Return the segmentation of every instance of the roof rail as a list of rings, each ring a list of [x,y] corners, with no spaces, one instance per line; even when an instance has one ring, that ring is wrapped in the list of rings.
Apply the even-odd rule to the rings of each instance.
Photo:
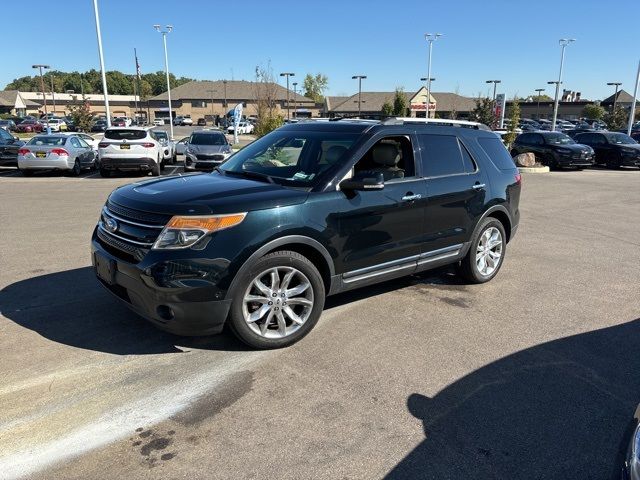
[[[487,126],[481,123],[468,121],[458,120],[427,118],[401,117],[391,117],[381,121],[381,125],[402,125],[415,123],[429,124],[443,126],[451,126],[456,127],[471,128],[479,130],[491,130]]]

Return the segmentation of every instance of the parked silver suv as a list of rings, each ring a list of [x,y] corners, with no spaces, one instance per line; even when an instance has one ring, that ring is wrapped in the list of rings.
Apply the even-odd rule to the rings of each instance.
[[[137,127],[114,127],[106,129],[103,140],[98,144],[98,151],[101,177],[109,177],[113,171],[130,171],[151,172],[153,176],[160,176],[160,170],[164,170],[164,158],[163,147],[149,129]]]

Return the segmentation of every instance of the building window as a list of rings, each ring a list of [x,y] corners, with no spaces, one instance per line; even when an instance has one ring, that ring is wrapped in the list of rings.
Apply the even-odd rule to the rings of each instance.
[[[207,106],[207,102],[205,101],[199,100],[195,100],[191,102],[192,107],[199,108],[204,108]]]

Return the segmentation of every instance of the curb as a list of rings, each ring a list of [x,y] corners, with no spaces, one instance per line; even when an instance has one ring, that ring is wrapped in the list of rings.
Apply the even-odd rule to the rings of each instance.
[[[546,173],[550,172],[550,168],[547,166],[543,166],[541,167],[518,167],[520,173]]]

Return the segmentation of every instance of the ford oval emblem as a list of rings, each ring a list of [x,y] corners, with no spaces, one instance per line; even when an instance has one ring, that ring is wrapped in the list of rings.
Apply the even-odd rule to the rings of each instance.
[[[109,217],[110,218],[106,218],[104,223],[105,225],[106,230],[107,230],[112,233],[116,232],[118,228],[118,224],[114,219]]]

